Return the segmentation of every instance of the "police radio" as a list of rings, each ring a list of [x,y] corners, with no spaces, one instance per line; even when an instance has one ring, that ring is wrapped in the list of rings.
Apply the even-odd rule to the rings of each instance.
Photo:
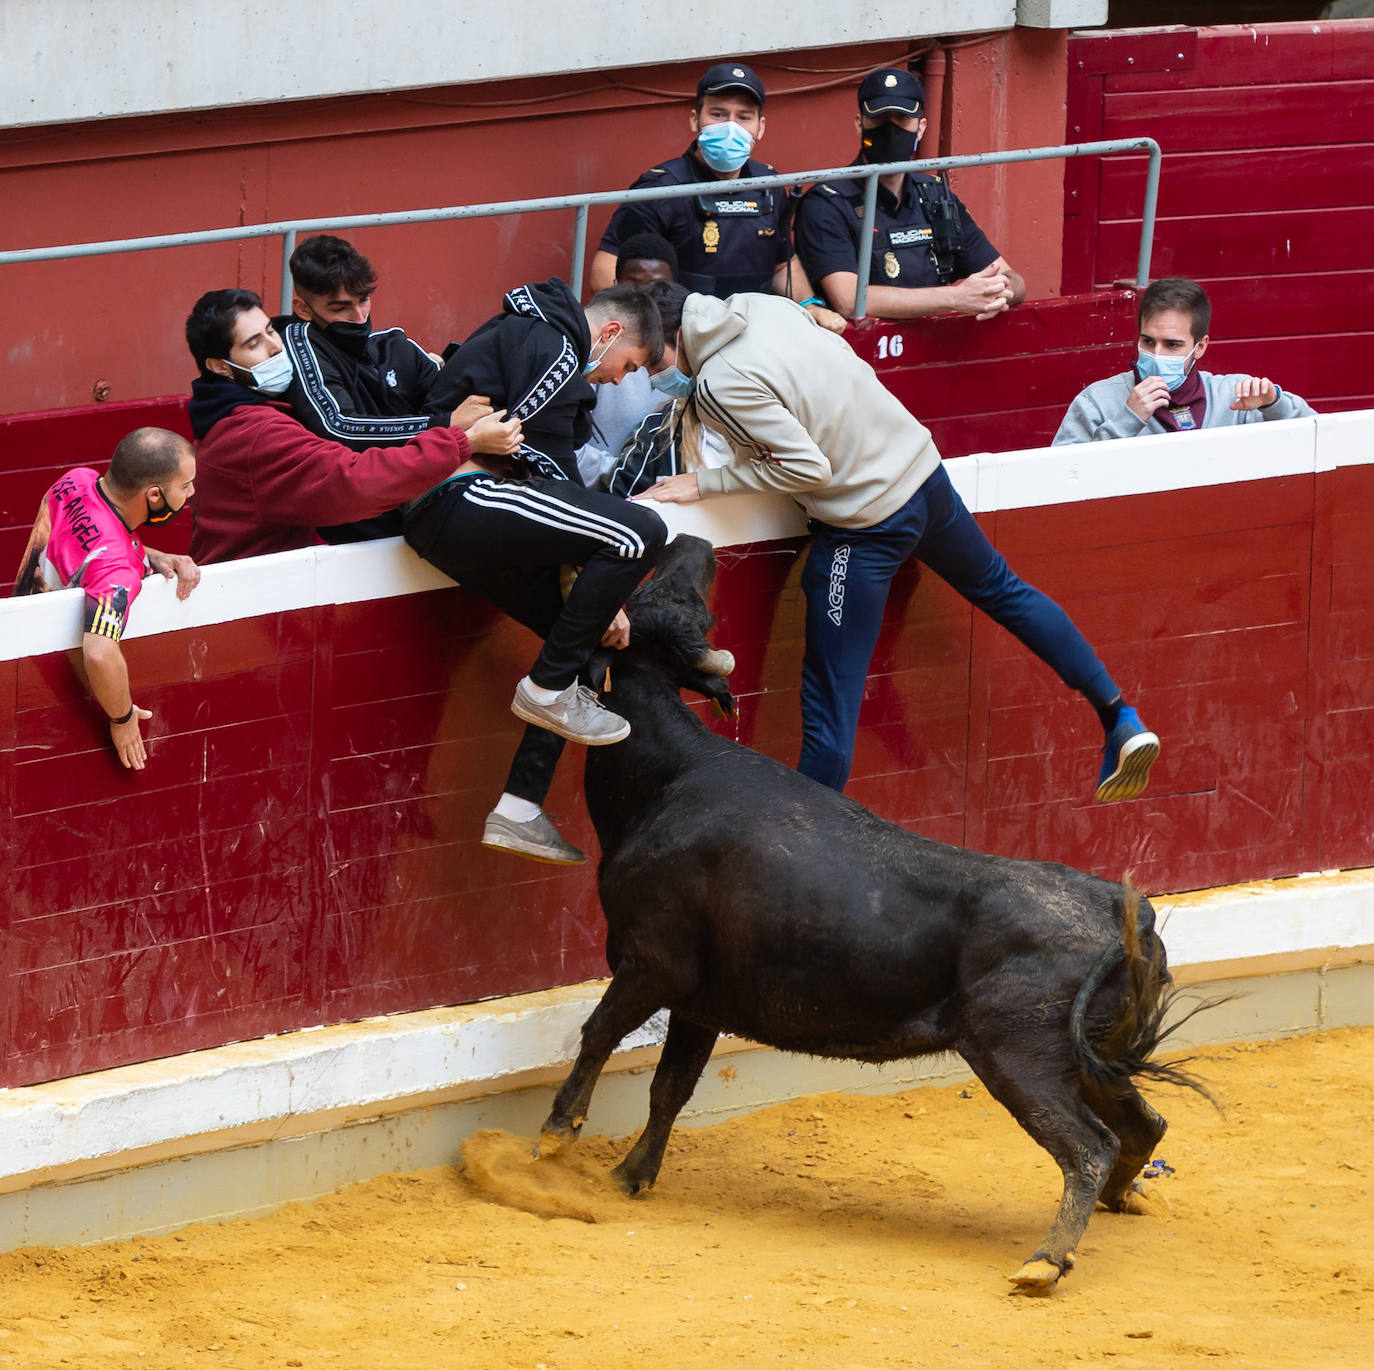
[[[931,255],[940,286],[949,284],[955,279],[955,264],[961,232],[961,219],[959,205],[950,192],[942,174],[932,182],[918,182],[916,188],[925,216],[931,228]]]

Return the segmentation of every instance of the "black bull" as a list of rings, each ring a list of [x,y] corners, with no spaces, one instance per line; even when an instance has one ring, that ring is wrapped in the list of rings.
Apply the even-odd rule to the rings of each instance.
[[[585,795],[602,849],[598,888],[608,927],[609,988],[583,1028],[581,1051],[542,1131],[540,1150],[552,1150],[578,1135],[599,1073],[617,1044],[663,1006],[671,1011],[666,1039],[652,1083],[648,1125],[614,1175],[626,1193],[640,1193],[655,1181],[674,1121],[696,1085],[719,1033],[731,1033],[789,1051],[878,1062],[955,1050],[1064,1173],[1064,1190],[1056,1218],[1037,1250],[1011,1279],[1024,1288],[1051,1286],[1069,1267],[1096,1201],[1115,1211],[1143,1211],[1138,1174],[1165,1131],[1165,1121],[1139,1096],[1133,1076],[1192,1083],[1182,1070],[1150,1060],[1160,1040],[1169,978],[1150,903],[1128,888],[1059,865],[1002,858],[951,847],[911,834],[773,760],[709,732],[683,703],[678,690],[689,686],[730,712],[734,704],[706,640],[715,559],[708,543],[679,535],[629,605],[633,644],[614,658],[606,699],[634,725],[627,741],[587,752]]]

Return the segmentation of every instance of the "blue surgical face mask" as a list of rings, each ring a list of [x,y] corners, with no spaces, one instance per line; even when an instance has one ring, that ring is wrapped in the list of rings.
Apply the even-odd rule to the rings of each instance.
[[[589,356],[589,360],[583,365],[582,372],[583,376],[589,376],[606,356],[620,336],[620,332],[618,330],[607,342],[599,354],[594,352]]]
[[[1137,370],[1141,378],[1156,376],[1164,379],[1171,392],[1179,388],[1183,383],[1188,373],[1190,361],[1197,349],[1196,345],[1183,357],[1153,354],[1142,349],[1138,350]]]
[[[251,368],[245,368],[229,360],[227,364],[235,371],[251,379],[240,382],[270,395],[283,394],[289,387],[294,373],[290,355],[284,350]]]
[[[653,390],[675,398],[685,398],[691,393],[694,383],[693,378],[684,374],[675,365],[652,376],[649,381]]]
[[[741,124],[731,121],[710,124],[700,128],[697,138],[697,146],[703,161],[714,171],[724,173],[740,170],[748,160],[755,140]]]

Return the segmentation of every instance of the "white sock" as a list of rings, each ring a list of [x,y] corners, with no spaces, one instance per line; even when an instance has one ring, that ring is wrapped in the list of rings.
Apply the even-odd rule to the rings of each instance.
[[[503,792],[495,807],[494,812],[515,822],[523,823],[532,820],[540,814],[541,810],[540,806],[528,800]]]
[[[552,704],[564,691],[560,689],[553,689],[537,686],[527,675],[521,682],[526,692],[538,703],[546,706]]]

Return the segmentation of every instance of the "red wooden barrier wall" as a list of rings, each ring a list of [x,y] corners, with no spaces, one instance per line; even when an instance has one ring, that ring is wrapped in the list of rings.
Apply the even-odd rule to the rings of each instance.
[[[475,840],[516,736],[504,700],[529,651],[528,640],[456,589],[367,604],[307,609],[127,644],[141,695],[156,711],[149,771],[119,772],[61,654],[0,665],[1,972],[6,982],[2,1084],[22,1083],[300,1026],[577,981],[602,971],[599,916],[588,873],[556,874],[482,851]],[[1374,837],[1364,816],[1374,747],[1374,613],[1367,604],[1374,467],[1243,484],[1001,513],[982,521],[1020,570],[1062,600],[1166,741],[1147,799],[1106,809],[1089,803],[1099,740],[1093,715],[1012,642],[931,578],[902,577],[874,663],[851,793],[884,815],[935,837],[1012,854],[1058,859],[1115,876],[1129,864],[1150,889],[1174,889],[1374,861]],[[1257,45],[1251,29],[1080,38],[1070,65],[1070,140],[1152,132],[1167,149],[1157,271],[1200,275],[1214,296],[1217,369],[1265,370],[1324,409],[1374,405],[1368,360],[1371,123],[1366,96],[1374,27],[1345,24],[1338,44],[1327,26],[1293,26]],[[1128,361],[1135,305],[1127,291],[1027,306],[989,327],[964,320],[859,327],[853,339],[951,455],[1042,444],[1079,387]],[[728,552],[718,591],[719,639],[738,655],[739,738],[791,762],[796,755],[801,616],[793,549],[771,546]],[[40,494],[57,469],[103,461],[124,431],[150,421],[185,431],[182,399],[24,416],[0,425],[0,581],[8,578]],[[1087,291],[1133,273],[1139,166],[1124,158],[1070,177],[1064,288]],[[574,841],[595,846],[568,763],[552,799]],[[156,541],[177,550],[188,530],[174,523]]]
[[[518,733],[506,699],[531,650],[531,638],[455,588],[351,605],[305,609],[128,642],[141,700],[155,711],[146,772],[119,771],[61,653],[0,664],[0,817],[6,832],[0,887],[9,892],[0,933],[6,991],[2,1084],[18,1084],[290,1028],[574,982],[604,972],[592,873],[561,873],[482,850],[477,839]],[[870,679],[851,794],[887,817],[933,837],[1015,855],[1061,860],[1114,877],[1130,866],[1149,890],[1174,890],[1374,860],[1374,834],[1363,817],[1374,750],[1374,611],[1367,601],[1374,466],[1325,473],[998,513],[981,521],[1017,567],[1064,603],[1166,743],[1147,796],[1126,806],[1091,803],[1101,739],[1093,713],[1015,643],[931,576],[899,577]],[[797,754],[801,608],[794,546],[771,544],[723,552],[716,639],[737,653],[738,738],[791,763]],[[594,850],[572,748],[550,802],[573,840]]]
[[[1374,264],[1368,248],[1374,237],[1374,21],[1080,33],[1070,38],[1067,142],[1149,135],[1164,152],[1152,276],[1183,275],[1203,281],[1215,305],[1208,369],[1268,374],[1322,411],[1368,408],[1374,403]],[[1143,192],[1143,156],[1072,161],[1066,166],[1063,290],[1071,295],[1134,278]]]

